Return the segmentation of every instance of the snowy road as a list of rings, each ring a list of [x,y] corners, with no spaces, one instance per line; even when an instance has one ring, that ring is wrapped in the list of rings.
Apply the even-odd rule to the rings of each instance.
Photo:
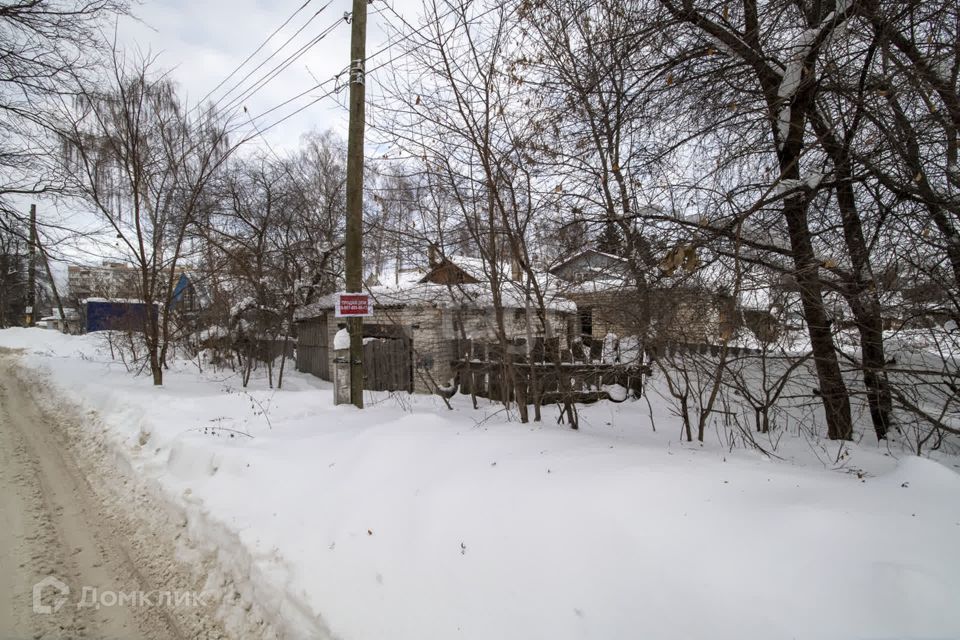
[[[220,637],[222,631],[211,623],[209,612],[188,590],[196,587],[178,574],[170,549],[158,537],[148,535],[136,514],[144,509],[142,496],[126,505],[106,498],[93,486],[104,479],[95,477],[89,460],[78,460],[71,450],[70,424],[79,417],[50,410],[37,396],[41,392],[18,376],[17,359],[10,351],[0,350],[0,587],[0,638],[163,638]],[[34,587],[44,579],[38,590],[39,600],[34,596]]]

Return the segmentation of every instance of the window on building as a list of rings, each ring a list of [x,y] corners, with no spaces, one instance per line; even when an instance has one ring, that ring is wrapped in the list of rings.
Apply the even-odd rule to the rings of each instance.
[[[579,309],[580,334],[586,336],[593,336],[593,317],[592,308],[587,307]]]

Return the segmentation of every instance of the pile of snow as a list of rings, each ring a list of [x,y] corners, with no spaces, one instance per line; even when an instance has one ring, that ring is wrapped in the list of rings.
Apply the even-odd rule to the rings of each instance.
[[[345,328],[340,328],[334,336],[333,345],[334,350],[342,350],[350,348],[350,336],[348,330]]]
[[[71,337],[40,330],[0,330],[0,345],[25,348],[24,364],[42,371],[70,399],[97,411],[107,427],[107,443],[187,514],[189,535],[217,540],[223,566],[238,575],[288,637],[395,640],[433,638],[756,638],[947,637],[960,631],[960,544],[960,475],[940,463],[912,458],[898,461],[877,447],[849,445],[862,473],[843,473],[802,457],[808,443],[782,453],[794,462],[775,461],[713,441],[701,447],[676,442],[679,424],[662,403],[653,405],[659,430],[650,431],[646,401],[583,406],[580,432],[564,429],[546,407],[542,424],[510,423],[496,404],[473,410],[468,397],[456,395],[450,412],[439,398],[368,394],[368,409],[333,405],[330,385],[300,374],[289,373],[283,390],[239,389],[239,382],[222,371],[202,374],[186,362],[174,362],[162,389],[128,373],[94,336]]]

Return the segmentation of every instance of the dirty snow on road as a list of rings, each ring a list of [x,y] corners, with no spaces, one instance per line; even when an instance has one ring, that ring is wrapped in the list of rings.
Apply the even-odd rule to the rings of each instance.
[[[473,411],[467,398],[455,398],[452,412],[436,398],[373,394],[366,410],[333,406],[329,384],[290,372],[282,390],[267,389],[263,380],[244,390],[233,374],[176,360],[161,389],[112,360],[101,336],[71,337],[35,330],[0,331],[0,345],[25,348],[19,364],[34,383],[43,378],[58,391],[62,403],[86,412],[81,444],[139,480],[138,490],[164,507],[181,532],[174,555],[194,559],[208,579],[187,573],[185,587],[214,591],[209,610],[227,630],[262,628],[289,638],[398,639],[493,638],[745,638],[960,637],[960,546],[960,479],[955,458],[920,459],[865,443],[850,444],[839,465],[833,443],[781,442],[778,459],[714,442],[693,446],[678,441],[676,423],[663,406],[652,406],[659,428],[652,432],[645,401],[584,407],[581,431],[570,431],[547,416],[543,423],[520,426],[492,404]]]
[[[17,356],[0,349],[0,516],[4,524],[0,529],[0,638],[151,638],[160,639],[229,637],[217,616],[216,592],[206,581],[206,576],[177,556],[176,540],[182,528],[129,477],[115,468],[118,463],[85,429],[93,422],[64,406],[27,372],[19,369]]]

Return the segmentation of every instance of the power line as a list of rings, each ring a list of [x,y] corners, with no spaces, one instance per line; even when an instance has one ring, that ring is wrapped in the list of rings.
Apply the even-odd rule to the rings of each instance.
[[[346,73],[348,69],[344,68],[341,72],[317,84],[265,111],[252,118],[253,120],[257,120],[298,99],[311,92],[316,90],[329,83],[338,81],[340,77]],[[334,90],[325,95],[331,95],[339,92],[343,87],[337,86]]]
[[[308,51],[325,38],[341,23],[343,19],[338,19],[305,45],[290,55],[262,76],[249,88],[239,95],[230,100],[221,110],[228,112],[242,102],[251,98]],[[226,98],[225,94],[221,101]]]
[[[345,87],[338,85],[276,121],[262,128],[257,128],[254,122],[313,91],[338,80],[348,69],[344,69],[335,75],[317,84],[273,107],[249,119],[257,132],[243,140],[248,141],[260,136],[326,98],[337,94]],[[444,20],[457,12],[458,8],[454,7],[436,19],[416,29],[389,5],[384,5],[411,31],[394,40],[365,58],[365,63],[382,54],[398,44],[411,39],[434,25],[438,25]],[[402,57],[409,54],[409,50],[366,71],[367,76],[373,72],[382,68]],[[477,15],[473,19],[482,18],[501,8],[495,5]],[[455,26],[439,34],[440,39],[450,35],[457,27]],[[235,131],[245,125],[239,125],[231,131]]]
[[[202,98],[199,102],[200,105],[205,101],[239,71],[245,65],[254,57],[284,28],[306,7],[314,0],[307,0],[295,11],[279,26],[249,55],[222,80]],[[320,11],[327,7],[325,5]]]
[[[341,91],[344,87],[338,86],[333,89],[317,97],[289,114],[258,131],[258,135],[262,135],[285,121],[298,114],[322,100]],[[340,74],[337,75],[314,87],[300,94],[299,97],[323,85],[336,80]],[[280,107],[279,105],[263,113],[253,118],[254,120]],[[250,140],[257,136],[252,136],[244,140]],[[289,102],[297,98],[296,97],[286,101]]]
[[[255,74],[277,56],[281,54],[287,47],[292,42],[312,23],[314,19],[328,7],[334,0],[330,0],[321,7],[274,51],[236,82],[211,105],[211,110],[218,110],[228,98],[245,84],[249,78]],[[308,45],[301,48],[291,56],[259,78],[254,84],[254,89],[262,88],[261,83],[265,84],[264,79],[268,82],[272,79],[271,74],[278,73],[284,69],[292,63],[291,58],[295,59],[304,53],[323,38],[340,20],[339,18],[334,24],[324,30],[320,36],[314,37]],[[241,100],[250,98],[255,92],[248,88],[241,93]],[[232,108],[237,99],[230,99],[229,104]],[[210,92],[208,96],[212,94],[215,90]]]
[[[225,109],[229,109],[239,102],[249,99],[296,60],[301,57],[314,46],[326,37],[342,20],[338,19],[296,51],[288,56],[257,79],[252,86],[244,90],[237,96],[229,100]],[[245,82],[285,48],[307,25],[305,25],[286,41],[283,46],[245,75],[243,79],[239,82],[229,91],[220,97],[216,105],[219,109],[233,92],[240,88]]]

